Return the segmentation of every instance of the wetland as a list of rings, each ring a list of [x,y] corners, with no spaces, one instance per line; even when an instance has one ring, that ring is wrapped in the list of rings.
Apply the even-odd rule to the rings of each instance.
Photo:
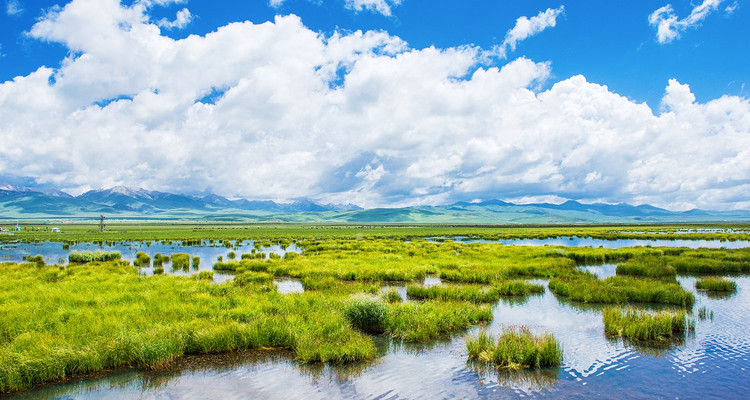
[[[743,245],[748,227],[548,227],[399,227],[279,226],[254,228],[227,226],[214,230],[201,226],[166,228],[150,226],[146,234],[129,226],[120,231],[99,233],[79,226],[54,236],[33,231],[0,241],[0,391],[13,398],[190,397],[248,398],[480,398],[533,397],[572,398],[600,396],[631,397],[746,397],[750,346],[750,249]],[[659,246],[630,245],[634,235],[659,235]],[[95,251],[120,254],[113,260],[87,262],[83,255]],[[573,238],[599,239],[619,246],[580,245]],[[521,342],[529,351],[520,355],[499,352]],[[165,273],[154,275],[156,254],[170,259],[162,264]],[[524,240],[555,240],[541,245]],[[533,342],[546,349],[535,353]]]

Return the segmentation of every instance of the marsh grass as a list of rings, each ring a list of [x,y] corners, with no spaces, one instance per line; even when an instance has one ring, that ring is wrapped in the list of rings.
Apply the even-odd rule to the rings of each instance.
[[[695,285],[696,289],[711,292],[727,292],[732,293],[736,292],[737,288],[736,282],[720,277],[706,277],[697,279]]]
[[[590,303],[619,304],[629,302],[670,304],[688,307],[692,306],[695,300],[694,295],[676,283],[661,280],[649,279],[626,276],[616,276],[601,280],[591,273],[577,273],[551,279],[548,286],[554,293],[568,298],[575,301]]]
[[[44,259],[42,255],[38,255],[34,256],[24,256],[23,259],[28,262],[33,263],[39,267],[41,267],[45,265]]]
[[[136,253],[136,258],[133,262],[133,266],[140,267],[149,266],[151,262],[151,257],[146,253],[140,251]]]
[[[616,271],[617,275],[627,275],[674,281],[676,277],[676,271],[674,267],[666,264],[666,259],[654,256],[644,257],[632,258],[622,264],[618,265]]]
[[[562,364],[563,352],[561,345],[557,342],[551,334],[533,335],[527,327],[522,326],[507,329],[501,333],[497,339],[483,331],[466,339],[466,347],[470,360],[475,360],[493,363],[499,368],[513,369],[540,368],[558,366]]]
[[[381,293],[381,298],[382,296],[383,300],[389,303],[398,303],[403,301],[404,300],[399,292],[394,288],[391,288]]]
[[[171,257],[171,263],[173,269],[178,269],[189,270],[190,266],[190,255],[185,253],[174,253]]]
[[[236,274],[234,280],[234,285],[240,286],[244,286],[250,284],[268,284],[272,283],[274,278],[273,275],[262,272],[246,271]]]
[[[491,307],[474,305],[469,303],[429,301],[422,303],[393,303],[389,304],[375,297],[365,296],[356,296],[344,307],[344,314],[354,328],[363,332],[380,334],[384,333],[393,338],[413,342],[424,342],[437,338],[446,333],[458,329],[467,328],[480,322],[492,319]]]
[[[422,299],[441,300],[445,301],[452,300],[467,301],[477,303],[490,303],[498,301],[500,296],[497,289],[491,287],[473,286],[434,286],[427,288],[416,285],[407,285],[407,297],[414,299]]]
[[[194,275],[194,277],[198,280],[205,280],[212,281],[214,275],[213,271],[201,271]]]
[[[741,269],[750,262],[750,250],[680,250],[652,248],[614,249],[580,249],[550,248],[537,248],[480,243],[430,242],[419,238],[435,232],[495,240],[509,236],[542,237],[585,234],[592,237],[611,238],[636,234],[610,234],[611,228],[573,227],[567,228],[397,227],[300,227],[282,226],[209,230],[201,225],[189,227],[152,227],[142,234],[125,226],[122,232],[107,232],[107,240],[142,240],[145,246],[176,241],[205,243],[235,249],[241,240],[254,239],[256,247],[295,242],[305,255],[264,260],[249,258],[217,264],[214,269],[246,274],[237,282],[218,284],[193,277],[169,276],[140,277],[137,269],[119,262],[72,263],[65,269],[49,266],[0,264],[0,392],[14,391],[74,374],[119,367],[158,368],[185,354],[204,354],[265,347],[289,349],[300,362],[344,363],[373,358],[376,352],[371,338],[362,332],[375,331],[403,342],[426,342],[492,318],[492,305],[474,302],[471,296],[457,292],[413,302],[388,302],[388,296],[378,296],[381,285],[395,281],[415,283],[435,273],[467,286],[501,293],[501,285],[508,284],[507,294],[517,292],[510,279],[551,278],[549,286],[556,294],[580,301],[611,303],[650,302],[691,306],[695,298],[673,282],[640,276],[618,276],[604,280],[575,271],[576,260],[624,261],[653,256],[674,267],[686,260],[697,265],[717,264],[726,269]],[[282,275],[302,281],[306,293],[281,295],[269,280]],[[103,243],[101,235],[81,230],[64,237],[82,241],[90,239]],[[159,275],[166,257],[153,255],[154,274]],[[501,301],[515,304],[526,301],[527,297],[500,297]],[[358,297],[377,303],[351,306]],[[370,323],[364,316],[372,310]]]
[[[70,253],[68,259],[70,263],[75,263],[82,264],[80,263],[101,262],[118,260],[122,257],[120,252],[109,252],[97,251],[95,252],[74,252]]]
[[[678,311],[672,312],[666,311],[653,313],[632,308],[607,307],[603,312],[605,331],[608,336],[623,337],[634,341],[647,342],[651,341],[656,342],[668,340],[678,337],[684,338],[687,331],[694,330],[694,323],[688,323],[685,311]]]
[[[714,316],[714,312],[709,310],[706,306],[705,306],[698,308],[698,318],[703,321],[708,320],[713,321]]]
[[[386,304],[379,300],[374,298],[364,297],[358,297],[351,300],[344,308],[344,314],[354,328],[367,333],[382,333],[386,330],[388,310]]]
[[[1,264],[0,284],[0,393],[12,392],[69,376],[125,366],[141,368],[159,368],[186,354],[218,353],[250,348],[290,348],[302,362],[352,362],[374,357],[375,347],[371,340],[352,329],[340,309],[344,300],[319,295],[285,296],[263,291],[257,286],[215,285],[203,280],[177,276],[140,277],[136,268],[116,262],[96,263],[74,265],[62,270],[57,267],[36,267],[31,264]],[[52,274],[58,275],[55,279],[41,279]]]
[[[545,289],[542,285],[530,283],[525,281],[517,280],[507,281],[496,283],[495,288],[501,296],[527,296],[533,294],[537,294],[544,293]]]

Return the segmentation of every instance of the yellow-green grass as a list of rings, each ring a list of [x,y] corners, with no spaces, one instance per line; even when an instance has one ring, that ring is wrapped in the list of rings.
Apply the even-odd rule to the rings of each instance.
[[[697,279],[695,285],[696,289],[700,290],[716,292],[736,292],[737,286],[735,282],[721,277],[706,277]]]
[[[662,257],[652,256],[643,256],[641,257],[633,258],[623,263],[618,265],[616,271],[617,275],[624,275],[635,276],[675,281],[676,275],[676,270],[671,266],[666,264],[666,259]]]
[[[290,348],[301,362],[319,361],[336,363],[356,361],[375,357],[375,347],[370,338],[357,331],[345,312],[351,300],[339,287],[351,287],[350,293],[356,290],[377,292],[379,285],[340,282],[336,290],[316,291],[291,296],[278,294],[269,282],[272,274],[247,270],[239,274],[234,283],[212,284],[206,274],[197,278],[159,275],[151,277],[139,276],[137,268],[120,261],[80,265],[39,267],[35,264],[2,264],[0,276],[0,392],[10,392],[73,375],[126,366],[142,368],[158,368],[185,354],[203,354],[254,348]],[[468,327],[492,317],[491,308],[464,302],[427,302],[420,304],[383,303],[387,309],[384,332],[391,337],[411,341],[427,341],[452,330]]]
[[[684,310],[676,311],[665,311],[654,313],[631,308],[607,307],[603,312],[603,317],[606,335],[622,337],[635,341],[664,341],[680,336],[684,338],[686,332],[690,329],[694,329],[694,324],[689,324]]]
[[[190,266],[190,255],[185,253],[174,253],[171,257],[171,263],[173,269],[183,269],[188,270]]]
[[[496,283],[495,288],[501,296],[525,296],[533,294],[544,293],[545,290],[544,286],[520,280],[513,280],[511,281],[505,281]]]
[[[504,330],[496,339],[484,331],[465,340],[469,359],[494,363],[498,368],[515,369],[540,368],[558,366],[562,364],[563,358],[563,351],[561,346],[551,334],[533,335],[528,328],[523,327],[514,327]]]
[[[85,252],[74,252],[70,253],[68,258],[70,263],[87,263],[97,261],[109,261],[118,260],[122,257],[120,252],[87,251]]]
[[[695,301],[694,294],[682,288],[679,284],[662,280],[639,278],[627,276],[616,276],[601,280],[588,273],[576,273],[571,275],[557,277],[550,280],[549,287],[552,292],[575,301],[590,303],[619,304],[628,302],[668,304],[691,307]]]
[[[360,295],[349,301],[344,308],[344,313],[353,326],[363,332],[380,334],[384,333],[394,338],[415,342],[425,342],[439,337],[443,334],[458,329],[467,328],[480,322],[492,320],[492,313],[489,306],[473,305],[469,303],[457,302],[392,303],[388,303],[378,298]]]
[[[142,267],[149,266],[151,262],[151,257],[146,253],[140,251],[136,253],[136,258],[133,262],[133,265],[137,267]]]
[[[187,244],[208,240],[213,243],[238,242],[243,240],[270,241],[266,244],[285,242],[289,243],[303,239],[360,238],[365,239],[382,238],[408,239],[443,236],[460,236],[476,239],[494,240],[520,238],[538,239],[574,236],[608,240],[624,239],[665,240],[675,239],[694,240],[700,239],[729,241],[740,240],[750,240],[750,233],[709,233],[705,232],[677,233],[677,231],[695,228],[730,228],[736,231],[750,231],[750,224],[710,224],[644,225],[576,225],[572,226],[552,225],[548,226],[486,225],[456,225],[452,226],[423,224],[315,224],[293,223],[280,224],[266,223],[216,223],[152,222],[120,223],[107,224],[107,231],[99,232],[97,223],[63,223],[62,232],[29,231],[15,232],[15,236],[0,235],[0,242],[20,240],[27,241],[61,241],[69,243],[131,241],[172,241]],[[7,221],[6,228],[15,227],[15,221]],[[41,226],[45,223],[24,223],[31,226]]]
[[[422,286],[414,285],[407,285],[407,297],[414,299],[433,299],[446,301],[453,300],[468,301],[476,303],[492,303],[498,301],[500,296],[498,290],[494,288],[481,286],[469,285],[434,286],[426,288]]]

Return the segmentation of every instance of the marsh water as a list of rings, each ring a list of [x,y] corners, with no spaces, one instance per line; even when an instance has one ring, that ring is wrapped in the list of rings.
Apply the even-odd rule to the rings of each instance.
[[[706,398],[739,399],[750,398],[750,298],[750,276],[729,277],[737,283],[738,291],[731,296],[719,297],[695,290],[695,277],[677,276],[681,286],[697,294],[691,317],[696,320],[695,333],[662,347],[647,347],[605,336],[601,312],[602,307],[567,301],[547,291],[542,295],[506,298],[493,305],[494,318],[489,324],[456,333],[425,344],[404,343],[377,336],[373,338],[381,354],[374,361],[345,366],[297,363],[291,353],[276,351],[238,353],[220,356],[188,357],[170,370],[154,371],[118,370],[97,378],[48,386],[11,396],[15,398],[85,398],[201,399],[208,398],[235,399],[255,398],[290,399],[369,399],[512,398],[533,397],[556,398]],[[532,371],[500,371],[487,366],[468,362],[464,339],[484,328],[495,334],[512,325],[527,325],[535,332],[551,332],[563,344],[564,362],[561,367]],[[614,274],[615,265],[579,266],[604,278]],[[205,269],[209,269],[217,255],[206,255]],[[699,318],[697,311],[704,306],[711,317]],[[426,285],[441,284],[438,278],[427,277]],[[151,247],[149,254],[159,251],[170,255],[167,250]],[[177,252],[195,253],[180,246]]]

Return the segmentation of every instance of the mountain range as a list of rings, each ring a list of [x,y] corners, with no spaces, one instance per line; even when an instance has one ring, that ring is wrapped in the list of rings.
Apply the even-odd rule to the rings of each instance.
[[[672,211],[648,205],[610,204],[585,204],[571,200],[561,204],[540,203],[532,204],[517,204],[496,200],[477,202],[459,202],[447,205],[365,209],[352,204],[324,204],[304,199],[288,203],[270,201],[232,200],[213,194],[200,197],[119,186],[108,189],[88,191],[76,197],[58,190],[45,190],[0,183],[0,220],[29,219],[62,219],[73,220],[96,219],[101,214],[113,219],[132,220],[197,220],[279,222],[422,223],[553,224],[586,223],[708,222],[750,222],[750,210],[729,211],[692,210],[683,212]]]

